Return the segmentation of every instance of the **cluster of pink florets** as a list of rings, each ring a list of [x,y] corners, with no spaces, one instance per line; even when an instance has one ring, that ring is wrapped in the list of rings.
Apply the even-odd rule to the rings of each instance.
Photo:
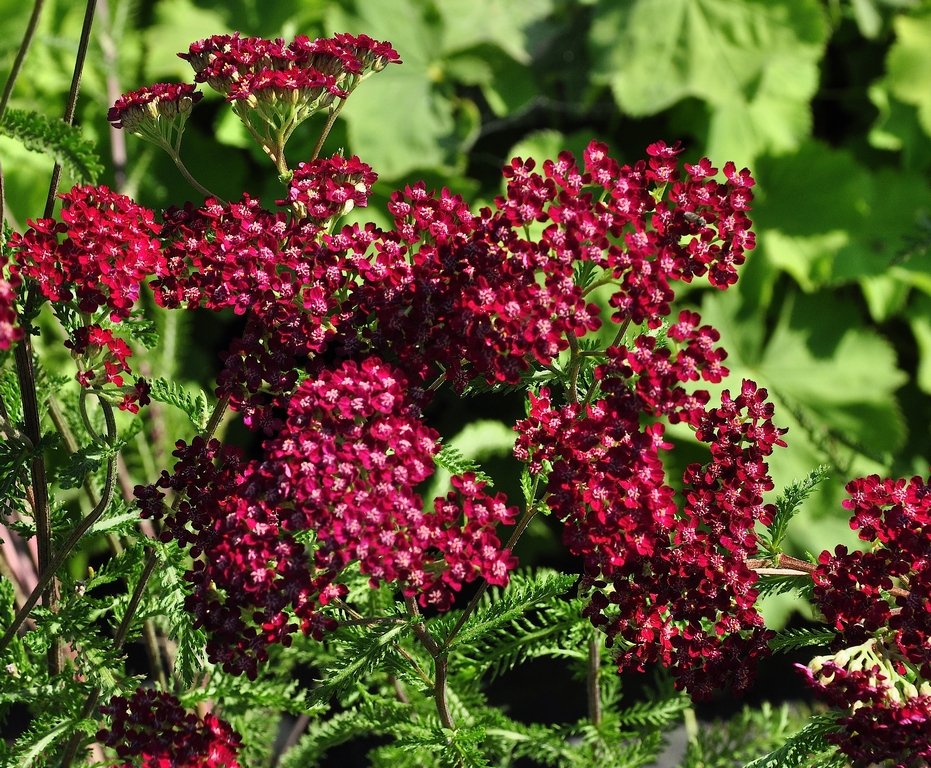
[[[373,40],[364,35],[339,34],[333,38],[312,40],[300,35],[289,45],[285,41],[241,36],[237,34],[214,36],[192,44],[188,53],[178,55],[190,63],[196,74],[195,81],[206,83],[232,101],[254,99],[263,100],[263,92],[272,90],[282,97],[288,92],[303,91],[303,97],[310,101],[320,100],[318,107],[325,107],[335,97],[345,98],[366,73],[383,69],[390,63],[401,63],[397,53],[389,44]]]
[[[273,642],[290,643],[289,635],[299,629],[318,638],[336,623],[320,614],[319,608],[347,594],[340,576],[354,561],[375,587],[382,583],[397,583],[407,597],[417,597],[422,605],[448,609],[461,585],[480,578],[503,586],[516,562],[502,547],[495,527],[512,523],[516,512],[500,494],[491,498],[472,474],[453,479],[454,490],[427,513],[415,487],[433,474],[439,435],[422,423],[418,409],[409,400],[406,381],[392,367],[369,357],[359,366],[351,361],[323,371],[299,385],[287,404],[287,419],[274,438],[265,441],[262,460],[244,463],[239,452],[197,440],[190,446],[179,443],[174,474],[165,473],[157,485],[136,489],[145,516],[163,517],[161,488],[187,495],[176,512],[166,519],[163,537],[191,547],[197,562],[188,577],[195,587],[187,606],[212,637],[207,653],[230,672],[256,675],[256,663],[267,657],[266,647]],[[317,539],[312,555],[294,537],[313,530]]]
[[[801,668],[818,697],[849,713],[838,720],[840,731],[828,737],[859,767],[887,759],[907,768],[927,764],[922,760],[931,757],[931,658],[931,564],[928,557],[931,534],[931,484],[915,476],[910,481],[882,479],[875,475],[850,482],[846,488],[851,497],[843,505],[853,513],[850,524],[864,541],[874,542],[870,550],[850,552],[840,544],[833,553],[823,551],[814,574],[814,601],[826,619],[838,632],[832,647],[837,653],[826,661]],[[867,661],[851,659],[851,649],[868,648]]]
[[[240,737],[227,722],[210,713],[201,718],[194,714],[186,712],[180,701],[170,694],[146,689],[137,689],[130,697],[114,696],[100,711],[111,718],[110,726],[98,732],[96,738],[102,743],[115,749],[118,757],[122,760],[121,768],[238,768],[237,755],[241,745]]]
[[[124,386],[123,374],[132,373],[127,362],[132,350],[114,328],[130,317],[144,281],[162,271],[164,263],[159,237],[160,229],[152,211],[103,186],[95,187],[76,187],[62,196],[61,223],[51,218],[30,222],[31,227],[24,235],[14,234],[10,244],[16,251],[15,272],[31,280],[49,301],[71,305],[87,319],[86,324],[76,330],[65,344],[79,361],[79,381],[86,387],[95,387],[103,391],[108,384],[122,393],[119,407],[133,411],[148,402],[148,387],[142,380]],[[108,321],[115,326],[107,329],[101,324]]]

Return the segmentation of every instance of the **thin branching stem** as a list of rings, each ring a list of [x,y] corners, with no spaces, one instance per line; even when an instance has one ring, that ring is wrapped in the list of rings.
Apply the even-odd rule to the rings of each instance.
[[[17,614],[0,641],[0,653],[3,652],[45,590],[53,581],[58,570],[84,535],[97,521],[111,503],[115,486],[116,468],[116,458],[115,454],[108,458],[104,488],[100,501],[95,507],[72,532],[59,551],[55,553],[47,567],[39,571],[39,580],[26,602]],[[108,438],[111,444],[116,438],[116,426],[111,404],[101,399],[100,403],[106,420]]]
[[[448,648],[480,602],[489,586],[488,581],[483,581],[445,640],[443,644],[444,649]],[[528,507],[514,532],[512,534],[505,548],[510,551],[516,544],[519,538],[537,512],[536,504],[532,503]],[[535,484],[533,492],[537,490]]]
[[[158,561],[156,548],[149,548],[142,573],[128,604],[120,625],[117,630],[114,640],[114,650],[118,652],[122,648],[143,595],[146,587]],[[64,768],[69,768],[83,739],[83,733],[78,731],[72,734],[65,748],[60,766]],[[81,713],[81,719],[86,719],[91,717],[97,705],[101,691],[100,686],[95,686],[90,692]]]
[[[433,685],[434,697],[438,714],[443,727],[451,730],[455,730],[455,722],[448,707],[447,693],[448,658],[444,648],[440,646],[426,628],[424,622],[420,618],[420,613],[415,597],[405,597],[405,603],[409,616],[415,620],[412,626],[415,636],[433,658],[435,671]]]
[[[33,454],[30,469],[30,484],[33,515],[36,526],[37,560],[37,573],[44,575],[19,613],[11,628],[6,633],[10,637],[41,596],[44,606],[50,610],[55,611],[58,598],[58,591],[54,579],[55,570],[52,566],[55,560],[52,544],[52,536],[47,477],[44,452],[40,445],[41,428],[33,358],[31,323],[25,322],[23,339],[16,347],[14,355],[23,411],[25,436],[33,444]],[[60,642],[56,638],[49,649],[48,664],[50,675],[58,675],[62,666],[62,650]],[[0,641],[0,650],[5,646],[5,642]]]
[[[85,10],[85,15],[75,63],[71,87],[66,105],[63,121],[69,125],[73,124],[77,101],[92,27],[97,0],[88,0]],[[54,212],[55,198],[57,194],[62,172],[62,166],[57,162],[53,168],[44,214],[44,218],[50,218]]]
[[[332,128],[339,114],[346,102],[345,99],[341,99],[337,107],[331,112],[311,155],[311,161],[316,160],[330,131]]]
[[[33,10],[9,76],[0,99],[0,121],[2,119],[12,94],[13,89],[20,73],[30,46],[35,34],[41,15],[45,0],[36,0],[33,6]]]

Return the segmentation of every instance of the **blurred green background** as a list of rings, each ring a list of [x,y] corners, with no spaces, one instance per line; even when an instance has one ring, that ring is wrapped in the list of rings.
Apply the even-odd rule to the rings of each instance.
[[[688,162],[707,154],[719,168],[729,159],[750,168],[758,181],[753,216],[758,242],[735,289],[723,292],[693,286],[678,297],[721,331],[734,387],[746,376],[768,388],[790,445],[770,462],[778,488],[823,464],[832,465],[831,482],[806,504],[789,549],[797,555],[856,541],[841,505],[844,484],[855,476],[927,474],[931,449],[931,27],[931,2],[903,0],[608,0],[275,0],[101,0],[77,114],[85,135],[98,141],[108,183],[157,209],[197,198],[167,157],[135,137],[113,136],[105,117],[117,95],[157,81],[191,81],[192,71],[176,54],[207,35],[236,32],[267,37],[320,36],[345,31],[392,42],[403,60],[365,83],[349,100],[323,151],[356,153],[380,175],[371,205],[356,217],[387,225],[383,204],[392,191],[418,179],[462,194],[478,208],[501,191],[500,166],[516,155],[542,160],[567,147],[578,155],[591,139],[604,140],[621,162],[635,162],[652,140],[683,141]],[[197,179],[223,197],[238,199],[245,190],[271,207],[282,192],[272,168],[218,95],[207,92],[190,122],[181,154]],[[62,112],[83,17],[83,3],[50,0],[10,105],[58,117]],[[469,456],[490,460],[491,473],[504,476],[516,467],[506,459],[520,402],[505,401],[504,408],[443,397],[431,414],[437,425]],[[51,161],[0,138],[9,221],[20,230],[43,210]],[[209,389],[220,331],[203,326],[178,361],[179,371]],[[0,5],[0,71],[8,73],[30,11],[20,0],[1,0]],[[527,559],[543,562],[559,549],[542,522],[524,544]],[[304,124],[288,147],[292,167],[311,152],[323,120]],[[677,430],[683,451],[670,459],[673,476],[701,453]],[[116,169],[125,139],[125,175]],[[516,477],[500,486],[516,490]]]

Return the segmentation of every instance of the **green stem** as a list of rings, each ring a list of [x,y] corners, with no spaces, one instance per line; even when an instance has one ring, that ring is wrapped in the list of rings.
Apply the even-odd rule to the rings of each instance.
[[[97,0],[88,0],[85,10],[85,15],[70,90],[63,120],[67,125],[72,125],[73,121],[91,32]],[[53,168],[44,214],[44,218],[50,218],[54,211],[54,206],[63,167],[57,162]]]
[[[443,727],[450,730],[454,730],[456,726],[449,709],[447,697],[448,658],[445,651],[445,646],[441,647],[427,630],[423,621],[419,620],[413,624],[413,630],[415,635],[434,660],[435,671],[433,685],[434,697],[438,714]],[[421,617],[415,597],[405,597],[405,606],[410,617],[416,619]]]
[[[588,642],[588,655],[587,688],[589,717],[595,726],[599,725],[602,720],[602,710],[600,686],[600,639],[595,629]]]
[[[322,132],[315,146],[311,157],[311,161],[316,160],[328,135],[334,124],[341,110],[346,102],[345,99],[341,99],[337,107],[330,114]]]
[[[14,354],[23,410],[25,436],[33,445],[33,456],[30,469],[34,520],[36,525],[37,555],[37,573],[47,575],[44,583],[40,582],[32,592],[30,608],[42,597],[43,606],[54,612],[58,599],[57,586],[53,583],[54,571],[51,566],[55,559],[52,544],[52,536],[48,489],[44,451],[40,448],[41,430],[33,357],[31,323],[25,322],[24,327],[24,336],[16,348]],[[61,672],[61,643],[56,639],[49,650],[48,664],[50,676]],[[6,645],[0,640],[0,651]],[[20,622],[29,614],[27,609]],[[24,612],[22,608],[16,618]],[[14,620],[14,628],[19,624]]]
[[[12,94],[13,89],[20,73],[33,38],[34,38],[45,0],[35,0],[32,13],[14,63],[0,99],[0,121],[2,119]]]
[[[483,581],[445,640],[442,647],[447,650],[454,639],[464,625],[471,614],[478,605],[489,586],[488,581]],[[505,548],[512,551],[521,535],[527,527],[537,511],[532,500],[535,496],[536,484],[531,502],[514,532],[512,534]]]
[[[157,563],[157,552],[156,548],[149,548],[143,571],[129,602],[114,640],[114,650],[118,652],[121,648],[129,631],[133,617],[138,607],[145,589]],[[68,768],[71,764],[84,737],[81,731],[76,731],[70,738],[65,748],[60,766],[62,768]],[[81,719],[89,719],[95,710],[101,691],[100,686],[95,686],[88,695],[81,713]]]
[[[220,205],[227,205],[227,201],[212,192],[197,181],[190,173],[182,161],[179,154],[171,148],[164,146],[164,147],[187,182],[206,198],[215,198]]]
[[[23,606],[17,613],[12,622],[0,640],[0,655],[5,650],[9,643],[47,588],[53,581],[58,570],[84,535],[100,517],[112,501],[116,472],[116,455],[108,458],[105,485],[100,502],[95,507],[72,532],[59,551],[55,553],[48,565],[41,569],[38,582]],[[116,438],[116,426],[111,405],[104,400],[100,400],[107,425],[107,434],[111,444]]]

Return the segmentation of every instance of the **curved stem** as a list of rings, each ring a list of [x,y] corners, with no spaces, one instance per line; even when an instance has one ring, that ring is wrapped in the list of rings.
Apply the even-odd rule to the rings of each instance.
[[[17,55],[0,99],[0,120],[2,120],[16,82],[23,65],[31,43],[34,38],[45,0],[35,0],[32,12]]]
[[[197,181],[190,173],[182,161],[179,154],[166,146],[166,151],[168,151],[170,156],[187,182],[206,198],[215,198],[220,205],[227,205],[227,201],[212,192]]]
[[[41,430],[32,347],[32,324],[27,322],[24,326],[24,336],[15,349],[14,355],[23,411],[25,435],[32,444],[34,452],[30,469],[30,480],[33,514],[36,526],[37,552],[37,572],[47,577],[39,581],[29,598],[17,614],[17,618],[4,637],[17,629],[41,596],[44,607],[54,611],[58,600],[57,586],[53,583],[55,570],[51,567],[56,560],[53,550],[47,476],[43,450],[40,446]],[[54,640],[49,650],[48,664],[50,676],[59,674],[62,665],[60,641]],[[6,643],[0,639],[0,653]]]
[[[468,618],[478,605],[489,586],[487,580],[482,582],[477,591],[459,618],[442,645],[443,649],[448,649],[454,639],[466,622]],[[505,549],[512,550],[521,535],[527,527],[537,511],[532,503],[525,512],[517,527],[510,537]],[[536,489],[536,483],[534,489],[534,497]]]
[[[144,591],[157,563],[157,551],[154,547],[148,550],[146,562],[139,580],[128,604],[122,620],[114,639],[114,649],[119,652],[125,640]],[[78,730],[70,738],[67,744],[60,764],[61,768],[68,768],[73,761],[84,735]],[[81,719],[87,719],[91,717],[98,702],[101,691],[100,686],[95,686],[88,695],[81,713]]]
[[[329,133],[335,123],[335,121],[346,102],[345,99],[341,99],[338,106],[330,114],[322,132],[315,146],[311,157],[311,161],[316,160]]]
[[[70,90],[63,120],[67,125],[72,125],[86,57],[97,0],[88,0],[85,10],[85,15]],[[57,162],[53,169],[44,215],[45,218],[50,218],[54,210],[54,206],[62,171],[61,165]]]

